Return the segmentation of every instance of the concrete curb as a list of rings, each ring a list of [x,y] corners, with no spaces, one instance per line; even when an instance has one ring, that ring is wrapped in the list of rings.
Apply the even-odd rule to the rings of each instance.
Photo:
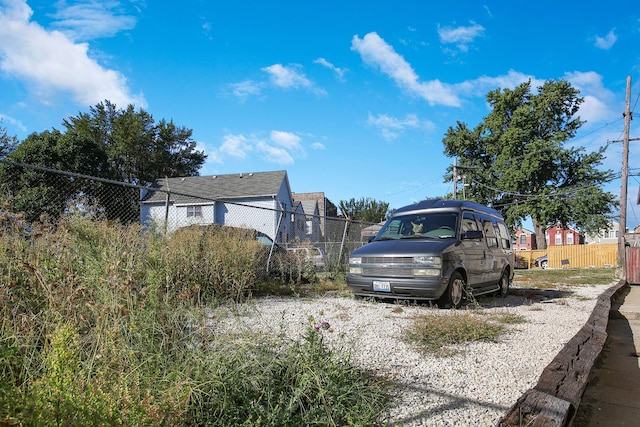
[[[621,280],[600,295],[592,313],[584,326],[578,332],[563,348],[553,360],[543,371],[535,387],[526,391],[498,422],[499,427],[510,427],[529,426],[534,427],[569,426],[572,421],[588,382],[590,373],[607,340],[607,326],[612,303],[624,290],[627,281]]]

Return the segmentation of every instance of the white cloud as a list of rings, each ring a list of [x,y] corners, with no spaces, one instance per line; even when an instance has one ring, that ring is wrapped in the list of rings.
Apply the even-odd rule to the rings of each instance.
[[[292,150],[301,150],[302,148],[300,143],[301,139],[299,136],[291,132],[278,131],[274,130],[270,132],[270,139],[275,143],[287,149]]]
[[[256,149],[261,153],[264,160],[274,163],[281,164],[290,164],[294,163],[294,159],[290,153],[286,148],[274,146],[269,144],[264,141],[258,141],[256,145]]]
[[[255,135],[229,134],[225,135],[223,142],[218,149],[214,151],[215,158],[220,162],[226,157],[232,157],[238,159],[247,159],[250,154],[256,154],[260,156],[265,160],[269,162],[281,164],[289,164],[294,163],[295,158],[305,155],[301,137],[294,133],[290,132],[273,130],[269,134],[268,140]]]
[[[118,105],[134,104],[140,107],[147,107],[143,95],[132,95],[127,85],[125,76],[114,70],[104,68],[88,55],[89,46],[85,43],[74,43],[66,35],[59,31],[48,31],[38,24],[31,21],[32,11],[24,0],[5,0],[4,7],[0,9],[0,68],[9,75],[24,82],[33,93],[41,97],[40,101],[45,104],[50,102],[50,97],[59,92],[68,92],[77,103],[84,105],[93,105],[104,100],[108,100]]]
[[[564,77],[572,86],[580,91],[579,96],[583,97],[584,101],[580,107],[579,114],[581,119],[585,120],[589,123],[608,121],[618,116],[623,111],[617,112],[613,111],[610,106],[615,104],[615,94],[604,87],[602,80],[602,76],[595,72],[576,72],[566,73]]]
[[[606,36],[602,37],[596,36],[594,45],[598,48],[608,50],[615,44],[617,40],[617,36],[616,36],[613,28]]]
[[[2,122],[6,122],[14,126],[20,130],[26,133],[27,129],[20,120],[14,118],[0,113],[0,124],[1,126]]]
[[[471,21],[472,25],[468,26],[450,27],[442,27],[438,26],[438,32],[441,43],[448,44],[455,44],[460,51],[466,52],[468,49],[468,45],[484,33],[484,27]]]
[[[570,72],[564,74],[563,79],[569,82],[572,86],[580,91],[579,96],[584,98],[584,102],[580,105],[579,115],[581,119],[591,123],[609,120],[617,114],[608,107],[615,103],[615,95],[603,86],[602,76],[595,72]],[[531,80],[531,89],[533,93],[537,93],[537,88],[543,85],[546,81],[511,69],[507,74],[493,77],[484,76],[455,85],[456,90],[460,96],[476,97],[485,96],[490,91],[498,89],[513,89],[520,84]]]
[[[314,150],[323,150],[326,148],[325,145],[319,142],[315,142],[311,144],[311,148]]]
[[[286,67],[281,64],[275,64],[270,66],[262,68],[262,70],[268,73],[273,84],[279,87],[286,88],[307,88],[312,86],[311,81],[307,79],[305,75],[297,70],[298,66],[292,66]]]
[[[426,82],[421,82],[409,63],[400,55],[376,33],[367,33],[361,40],[357,35],[353,37],[351,49],[359,53],[366,64],[378,69],[383,73],[387,75],[402,89],[413,95],[421,98],[433,105],[459,106],[460,102],[449,86],[437,80]]]
[[[224,136],[224,140],[218,151],[222,154],[232,157],[241,159],[245,159],[248,153],[252,151],[252,145],[246,137],[242,135],[237,135],[229,134]]]
[[[269,74],[271,83],[276,86],[285,89],[306,89],[319,95],[323,95],[327,93],[322,89],[316,87],[315,83],[308,79],[302,71],[301,73],[301,66],[296,64],[288,66],[284,66],[281,64],[275,64],[261,69]]]
[[[313,61],[314,63],[319,64],[333,71],[334,71],[337,76],[338,80],[343,81],[344,79],[344,75],[347,70],[345,69],[339,68],[325,59],[321,57]]]
[[[264,84],[251,80],[247,80],[237,83],[229,84],[234,96],[239,99],[243,101],[250,96],[256,95],[260,95],[263,85]]]
[[[367,122],[369,125],[380,129],[384,138],[390,140],[395,139],[408,129],[425,128],[434,129],[434,123],[427,121],[421,121],[416,114],[407,114],[404,119],[400,119],[383,114],[375,116],[369,113]]]
[[[532,91],[545,82],[543,80],[537,79],[533,76],[512,70],[509,70],[508,74],[492,77],[488,76],[484,76],[471,80],[456,84],[455,89],[460,95],[474,97],[485,97],[488,92],[497,89],[512,89],[525,82],[531,80]]]
[[[65,2],[60,2],[56,4],[61,7],[51,16],[56,20],[52,24],[53,27],[59,29],[72,40],[87,40],[102,37],[111,37],[123,30],[128,30],[134,28],[136,24],[136,18],[132,16],[118,13],[120,7],[120,3],[116,1],[108,1],[102,2],[91,1],[87,2],[80,2],[70,6]]]

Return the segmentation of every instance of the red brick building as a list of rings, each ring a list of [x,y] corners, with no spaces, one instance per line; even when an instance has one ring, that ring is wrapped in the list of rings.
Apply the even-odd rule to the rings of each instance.
[[[576,245],[583,244],[584,238],[578,231],[570,227],[567,228],[563,227],[559,224],[555,226],[551,227],[546,230],[545,235],[547,246],[555,246]]]
[[[515,239],[514,250],[530,250],[537,249],[537,245],[535,235],[533,232],[522,228],[517,230],[512,234]]]

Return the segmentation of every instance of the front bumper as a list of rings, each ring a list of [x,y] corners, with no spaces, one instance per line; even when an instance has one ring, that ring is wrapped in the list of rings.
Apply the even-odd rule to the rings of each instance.
[[[448,279],[441,277],[417,278],[374,277],[349,274],[346,279],[348,287],[352,291],[354,295],[362,297],[405,299],[426,300],[436,300],[440,298],[445,291],[448,285]],[[389,291],[378,291],[374,290],[374,281],[379,282],[388,283],[389,287]]]

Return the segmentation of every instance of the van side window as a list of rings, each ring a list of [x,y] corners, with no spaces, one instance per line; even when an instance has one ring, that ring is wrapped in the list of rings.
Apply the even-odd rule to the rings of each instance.
[[[493,222],[487,218],[482,219],[483,228],[483,232],[486,238],[487,244],[490,247],[497,247],[498,244],[495,232],[495,228]]]
[[[509,249],[511,246],[511,242],[510,235],[505,224],[503,222],[499,222],[498,224],[499,236],[502,244],[502,248],[505,249]],[[525,239],[526,241],[526,237],[525,235]]]
[[[473,230],[478,230],[478,227],[473,214],[471,213],[464,213],[462,223],[462,233]]]

